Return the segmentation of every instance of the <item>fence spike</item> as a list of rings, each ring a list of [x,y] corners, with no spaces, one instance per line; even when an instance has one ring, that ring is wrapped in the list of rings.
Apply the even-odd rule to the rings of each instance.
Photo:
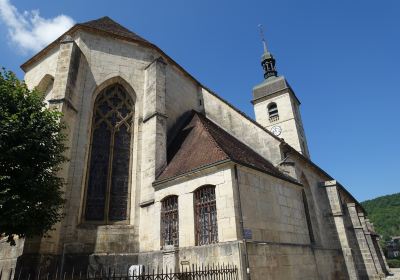
[[[66,279],[70,280],[74,279],[84,280],[106,279],[121,280],[123,279],[128,280],[174,280],[181,279],[192,280],[196,279],[231,280],[238,280],[238,267],[232,263],[193,263],[190,265],[181,265],[182,271],[177,270],[172,266],[161,266],[161,272],[158,264],[157,267],[148,265],[144,266],[141,266],[139,270],[134,271],[133,275],[129,276],[129,265],[127,266],[126,275],[124,277],[124,268],[108,266],[101,268],[101,277],[98,277],[97,271],[93,269],[93,275],[90,277],[90,267],[87,265],[86,272],[86,279],[84,270],[77,270],[73,266],[71,271],[67,273],[67,271],[60,271],[58,267],[55,267],[56,275],[51,271],[46,271],[44,267],[39,267],[37,272],[29,273],[25,274],[22,267],[19,271],[16,269],[10,269],[10,275],[4,273],[9,271],[8,270],[0,269],[0,279],[5,279],[9,280],[18,278],[35,280],[46,279],[50,279],[55,280],[59,273],[59,280]],[[102,273],[104,269],[106,273]],[[43,277],[38,279],[37,277]]]
[[[13,275],[13,268],[11,268],[10,271],[9,276],[9,280],[11,280]]]
[[[55,277],[54,280],[57,280],[58,278],[58,264],[56,267]]]
[[[38,277],[36,278],[40,279],[40,275],[41,269],[39,266]]]
[[[22,268],[19,270],[19,272],[17,280],[19,280],[21,276]],[[0,274],[0,278],[1,280],[1,276]]]

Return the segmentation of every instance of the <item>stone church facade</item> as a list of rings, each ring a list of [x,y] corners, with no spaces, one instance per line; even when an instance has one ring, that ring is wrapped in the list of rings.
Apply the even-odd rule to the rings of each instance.
[[[238,266],[241,279],[382,279],[388,271],[376,234],[361,205],[342,185],[311,161],[299,109],[300,101],[284,77],[277,74],[273,55],[266,49],[263,55],[264,81],[253,89],[253,102],[256,119],[251,119],[200,83],[159,48],[108,18],[103,18],[76,25],[28,61],[22,65],[28,87],[41,89],[49,106],[62,112],[67,128],[68,160],[60,174],[65,180],[65,217],[48,236],[18,241],[17,247],[10,247],[4,243],[0,244],[0,267],[31,266],[48,268],[61,264],[64,269],[90,266],[94,269],[110,266],[124,268],[132,263],[178,269],[195,264],[229,263]]]

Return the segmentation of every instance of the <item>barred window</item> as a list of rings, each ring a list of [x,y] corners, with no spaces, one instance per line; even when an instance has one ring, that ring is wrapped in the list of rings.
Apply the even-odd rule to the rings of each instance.
[[[168,196],[161,201],[162,205],[161,212],[161,246],[173,245],[178,246],[179,244],[179,226],[178,203],[178,196]]]
[[[217,213],[216,208],[216,203],[215,186],[208,185],[201,188],[195,191],[195,218],[196,240],[197,245],[203,245],[210,244],[218,242]]]
[[[127,220],[128,188],[131,138],[132,134],[133,118],[133,102],[123,87],[117,83],[103,90],[98,96],[95,101],[92,122],[92,130],[88,170],[85,210],[85,220],[105,223]]]

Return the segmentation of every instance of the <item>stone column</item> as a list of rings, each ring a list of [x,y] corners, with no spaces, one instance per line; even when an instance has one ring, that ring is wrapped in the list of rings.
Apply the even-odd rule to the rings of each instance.
[[[52,99],[48,100],[50,108],[59,111],[63,113],[62,122],[66,124],[66,129],[64,132],[66,135],[65,145],[68,147],[65,153],[66,158],[71,159],[71,154],[75,128],[77,121],[77,115],[78,111],[72,100],[76,99],[75,89],[82,53],[71,36],[66,35],[60,43],[56,70],[54,80]],[[24,252],[29,255],[38,257],[37,265],[44,260],[41,256],[46,255],[46,266],[50,267],[56,264],[58,255],[62,254],[62,239],[61,235],[65,232],[61,228],[65,220],[63,220],[54,226],[54,230],[48,232],[49,237],[27,239],[25,243]],[[65,183],[64,192],[64,196],[68,198],[71,187],[71,182],[69,177],[69,173],[71,168],[71,161],[67,161],[61,167],[58,176],[64,179]],[[68,209],[67,204],[63,207]]]
[[[74,144],[76,126],[78,122],[78,112],[76,103],[78,98],[77,89],[77,85],[78,75],[83,54],[71,36],[67,35],[61,40],[53,89],[53,98],[49,100],[50,107],[58,110],[63,113],[62,121],[66,124],[66,144],[68,148],[66,152],[66,156],[69,160],[63,166],[61,170],[61,175],[65,182],[64,195],[67,199],[65,206],[66,211],[69,213],[61,222],[58,236],[61,241],[58,245],[58,254],[63,253],[64,247],[63,242],[65,242],[64,238],[68,231],[67,226],[78,219],[73,213],[78,213],[80,203],[79,199],[71,199],[71,193],[73,190],[73,180],[71,172],[75,163]],[[72,210],[70,204],[74,204]]]
[[[165,100],[166,80],[166,64],[161,57],[152,62],[145,70],[145,89],[143,105],[142,148],[142,170],[141,203],[146,203],[154,199],[154,192],[152,184],[158,174],[166,164],[167,157],[166,153],[167,131]]]
[[[338,184],[336,180],[331,181],[322,182],[322,186],[326,188],[328,198],[334,220],[335,226],[337,231],[347,270],[349,277],[352,280],[359,279],[357,273],[353,255],[349,243],[344,222],[343,213],[342,208],[341,201],[338,190]]]
[[[385,275],[379,261],[379,259],[372,239],[371,232],[368,219],[365,219],[364,215],[362,214],[363,215],[359,215],[360,221],[363,227],[365,238],[366,236],[367,243],[369,247],[372,257],[372,258],[377,269],[379,275],[383,277],[385,276]]]
[[[160,171],[166,166],[167,158],[167,121],[165,101],[166,81],[166,63],[160,58],[153,61],[145,70],[145,79],[143,105],[143,116],[141,146],[142,146],[141,157],[141,182],[139,198],[140,198],[140,224],[139,228],[140,242],[140,251],[159,250],[160,246],[160,232],[154,230],[154,227],[149,227],[147,222],[160,215],[154,211],[160,211],[154,205],[154,189],[152,185]],[[155,223],[159,223],[158,219]]]
[[[351,223],[353,227],[358,245],[361,255],[366,271],[367,275],[372,279],[378,277],[378,271],[375,264],[368,244],[365,236],[363,228],[359,219],[359,212],[358,214],[355,203],[347,203],[347,207]]]
[[[379,243],[380,238],[378,237],[376,237],[376,244],[375,248],[379,248],[376,250],[379,250],[378,254],[378,258],[380,254],[381,263],[383,267],[384,272],[387,274],[391,273],[390,272],[390,269],[387,263],[386,258],[382,249]]]

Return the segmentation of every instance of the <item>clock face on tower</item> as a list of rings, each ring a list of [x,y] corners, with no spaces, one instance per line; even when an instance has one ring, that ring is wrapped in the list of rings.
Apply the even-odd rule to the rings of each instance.
[[[270,131],[276,136],[279,136],[281,133],[282,132],[282,128],[280,126],[276,125],[277,126],[273,126]]]

